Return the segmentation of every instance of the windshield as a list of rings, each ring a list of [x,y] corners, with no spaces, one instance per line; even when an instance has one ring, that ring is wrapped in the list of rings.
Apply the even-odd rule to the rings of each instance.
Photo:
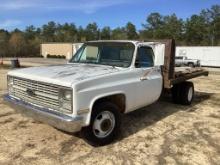
[[[97,64],[114,66],[121,67],[129,67],[131,63],[135,47],[132,43],[122,43],[116,42],[118,43],[104,42],[98,42],[96,43],[87,43],[82,46],[76,53],[70,61],[70,62],[75,63],[86,63]]]

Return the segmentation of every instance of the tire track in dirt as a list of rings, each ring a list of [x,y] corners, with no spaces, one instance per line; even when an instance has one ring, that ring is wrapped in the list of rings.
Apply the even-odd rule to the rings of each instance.
[[[37,157],[24,158],[23,154],[27,151],[36,147],[35,144],[27,143],[24,145],[23,145],[21,149],[15,153],[11,154],[11,160],[5,163],[8,164],[29,164],[31,160],[32,161],[37,160]],[[19,162],[23,162],[21,163],[15,163],[16,161]]]
[[[29,122],[29,120],[21,120],[23,121],[18,121],[20,122],[16,123],[16,125],[14,125],[13,129],[16,130],[22,128],[27,128],[28,126],[27,125]]]
[[[71,137],[70,139],[65,141],[61,142],[60,147],[61,145],[61,148],[59,152],[60,156],[63,156],[71,152],[72,151],[72,147],[77,143],[79,139],[75,137]]]
[[[3,117],[9,116],[15,114],[14,112],[8,112],[6,113],[0,114],[0,118]]]
[[[0,125],[10,123],[14,121],[14,118],[9,118],[3,121],[0,121]]]

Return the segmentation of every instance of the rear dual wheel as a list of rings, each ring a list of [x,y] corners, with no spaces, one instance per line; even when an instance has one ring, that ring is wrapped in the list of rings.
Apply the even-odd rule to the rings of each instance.
[[[177,104],[188,105],[190,105],[192,103],[194,96],[194,86],[192,82],[182,82],[184,83],[177,84],[173,86],[172,90],[172,94],[173,102]]]

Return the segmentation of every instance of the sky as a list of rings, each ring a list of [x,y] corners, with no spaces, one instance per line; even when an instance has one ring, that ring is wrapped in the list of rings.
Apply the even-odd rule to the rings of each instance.
[[[61,24],[66,22],[70,23],[74,23],[78,26],[82,26],[85,27],[88,23],[92,22],[96,22],[100,28],[105,26],[109,26],[112,28],[123,26],[129,21],[136,25],[137,29],[142,29],[142,24],[146,22],[146,17],[153,12],[158,12],[164,15],[169,15],[174,13],[180,18],[185,19],[189,17],[193,14],[199,14],[202,9],[210,8],[213,5],[220,4],[220,0],[76,0],[8,0],[0,0],[0,29],[12,30],[16,28],[23,30],[29,25],[33,25],[37,27],[41,27],[44,23],[45,24],[49,21],[54,21]]]

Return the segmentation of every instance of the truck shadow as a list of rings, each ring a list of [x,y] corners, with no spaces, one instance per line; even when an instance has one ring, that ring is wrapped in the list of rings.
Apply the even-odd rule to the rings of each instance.
[[[172,103],[172,98],[168,95],[163,96],[159,101],[149,106],[145,107],[142,108],[122,116],[124,117],[122,119],[121,135],[120,135],[118,140],[121,140],[138,132],[145,128],[150,126],[175,113],[181,111],[187,112],[188,113],[196,111],[200,111],[197,105],[209,99],[215,93],[195,92],[195,96],[192,105],[188,106],[185,106]]]

